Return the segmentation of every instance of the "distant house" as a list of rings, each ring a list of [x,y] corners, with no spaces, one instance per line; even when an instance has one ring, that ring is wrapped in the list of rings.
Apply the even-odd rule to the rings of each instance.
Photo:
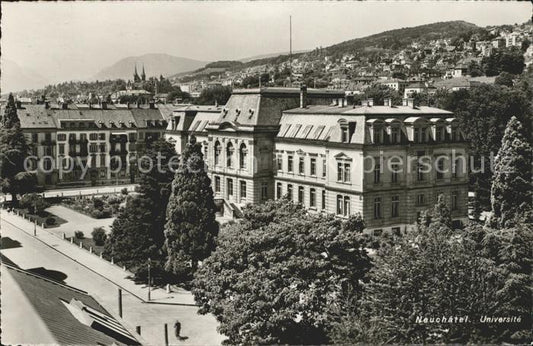
[[[381,80],[377,82],[380,84],[385,85],[392,89],[397,91],[402,94],[403,93],[404,93],[405,88],[409,83],[408,81],[402,80],[393,78],[395,79],[391,79]]]
[[[132,334],[127,330],[93,298],[85,292],[64,284],[3,263],[1,271],[2,279],[2,344],[38,344],[125,345],[136,345],[140,344]]]
[[[455,91],[463,89],[469,89],[470,87],[470,82],[468,78],[464,77],[457,77],[459,78],[455,78],[439,80],[435,81],[434,86],[435,88],[440,89],[444,89],[450,91]]]

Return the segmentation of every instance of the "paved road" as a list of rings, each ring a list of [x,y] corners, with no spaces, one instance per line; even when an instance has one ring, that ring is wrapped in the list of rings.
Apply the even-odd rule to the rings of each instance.
[[[116,316],[118,315],[117,292],[120,285],[123,289],[123,323],[131,330],[140,325],[142,337],[151,345],[164,345],[164,323],[169,324],[170,344],[199,345],[219,345],[225,338],[216,332],[217,322],[212,315],[205,316],[197,314],[197,307],[192,304],[192,297],[189,292],[184,291],[167,294],[163,289],[157,289],[152,293],[153,301],[160,303],[185,303],[181,305],[146,303],[142,300],[147,298],[147,288],[133,283],[128,277],[129,273],[86,251],[82,250],[46,231],[39,228],[37,237],[32,236],[33,226],[27,221],[1,210],[1,227],[2,237],[18,242],[21,246],[1,250],[2,254],[23,269],[27,269],[43,267],[48,270],[58,271],[66,275],[64,283],[86,291],[102,304],[106,309]],[[177,341],[172,334],[172,325],[177,318],[182,324],[182,335],[190,337],[184,341]],[[9,317],[2,315],[2,320]]]
[[[47,190],[43,193],[45,198],[58,197],[66,197],[104,194],[120,192],[124,187],[130,192],[134,191],[134,190],[137,185],[132,184],[130,185],[102,186],[96,187],[87,187],[75,188],[59,189]],[[11,195],[1,195],[1,201],[11,201]]]

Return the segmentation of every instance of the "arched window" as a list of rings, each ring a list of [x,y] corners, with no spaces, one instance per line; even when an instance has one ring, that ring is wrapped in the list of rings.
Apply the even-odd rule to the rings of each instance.
[[[217,140],[215,143],[214,150],[214,154],[215,166],[219,165],[220,163],[220,158],[221,150],[222,150],[220,142]]]
[[[248,158],[247,152],[247,148],[245,144],[243,142],[240,146],[239,151],[239,168],[242,169],[246,169],[247,167],[247,156]]]
[[[234,151],[235,151],[232,143],[230,142],[227,144],[226,151],[227,167],[231,168],[232,166],[233,168],[233,159]]]

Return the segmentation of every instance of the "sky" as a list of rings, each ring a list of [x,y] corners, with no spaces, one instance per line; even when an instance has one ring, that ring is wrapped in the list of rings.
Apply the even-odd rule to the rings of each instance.
[[[74,2],[2,2],[2,35],[1,42],[2,60],[9,59],[25,69],[33,70],[50,80],[85,79],[123,58],[151,53],[163,53],[205,61],[240,59],[252,56],[289,51],[289,16],[292,16],[293,51],[311,49],[377,33],[387,30],[450,20],[464,20],[480,26],[522,23],[531,18],[531,4],[527,2],[444,2],[382,1],[378,2],[310,1],[221,1],[213,2],[173,1],[151,2],[138,1],[108,2]]]

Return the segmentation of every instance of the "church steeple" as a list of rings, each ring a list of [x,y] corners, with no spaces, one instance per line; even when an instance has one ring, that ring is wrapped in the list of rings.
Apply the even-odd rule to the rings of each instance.
[[[140,78],[137,71],[136,63],[135,62],[134,74],[133,79],[134,77],[134,82],[139,82],[140,80]],[[144,67],[143,68],[144,70]]]
[[[143,62],[143,67],[141,77],[142,81],[145,81],[146,80],[146,76],[144,67],[144,63]]]

